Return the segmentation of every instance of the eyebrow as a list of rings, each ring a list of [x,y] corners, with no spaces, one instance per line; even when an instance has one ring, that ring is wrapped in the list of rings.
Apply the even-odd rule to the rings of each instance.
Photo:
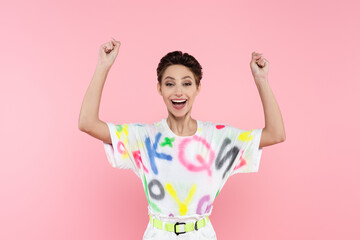
[[[164,78],[164,80],[168,78],[174,80],[175,80],[175,78],[168,76]],[[186,76],[181,79],[183,79],[188,78],[193,79],[189,76]]]

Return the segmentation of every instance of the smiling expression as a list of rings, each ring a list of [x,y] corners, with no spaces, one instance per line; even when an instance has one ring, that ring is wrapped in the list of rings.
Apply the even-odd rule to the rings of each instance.
[[[165,103],[169,112],[176,116],[182,116],[191,111],[193,103],[199,91],[200,93],[201,83],[197,88],[195,78],[191,70],[185,66],[180,64],[174,64],[167,67],[163,75],[161,87],[158,81],[157,87],[158,93],[162,96]],[[179,108],[180,105],[173,104],[173,100],[178,102],[186,100],[184,107],[180,109]]]

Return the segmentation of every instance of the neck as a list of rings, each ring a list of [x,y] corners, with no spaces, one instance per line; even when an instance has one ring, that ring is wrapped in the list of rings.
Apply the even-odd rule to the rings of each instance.
[[[169,113],[167,120],[167,123],[171,130],[177,135],[182,136],[180,135],[186,136],[195,134],[197,130],[197,124],[196,120],[191,117],[189,113],[185,115],[180,117],[174,116],[175,115]]]

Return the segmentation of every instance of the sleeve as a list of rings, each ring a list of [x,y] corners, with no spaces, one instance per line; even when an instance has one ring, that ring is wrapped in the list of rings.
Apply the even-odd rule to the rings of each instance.
[[[259,129],[244,130],[235,128],[237,132],[235,141],[239,142],[240,150],[236,157],[232,171],[230,175],[231,176],[237,173],[243,173],[258,172],[263,148],[259,148],[261,136],[262,134],[263,128]]]
[[[129,169],[133,170],[136,175],[141,179],[140,170],[141,170],[139,162],[140,152],[137,146],[137,139],[136,137],[139,130],[139,124],[131,123],[114,125],[116,124],[106,122],[107,126],[108,126],[111,138],[111,144],[103,142],[105,151],[108,161],[112,167],[116,168],[125,169]]]

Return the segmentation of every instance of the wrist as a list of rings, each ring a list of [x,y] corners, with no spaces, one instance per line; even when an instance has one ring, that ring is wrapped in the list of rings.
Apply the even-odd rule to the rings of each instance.
[[[260,88],[258,87],[262,87],[269,84],[267,76],[266,78],[256,78],[254,79],[257,87]]]
[[[99,62],[96,66],[96,71],[107,73],[108,73],[111,67],[112,66],[107,66],[107,65],[100,63]]]

